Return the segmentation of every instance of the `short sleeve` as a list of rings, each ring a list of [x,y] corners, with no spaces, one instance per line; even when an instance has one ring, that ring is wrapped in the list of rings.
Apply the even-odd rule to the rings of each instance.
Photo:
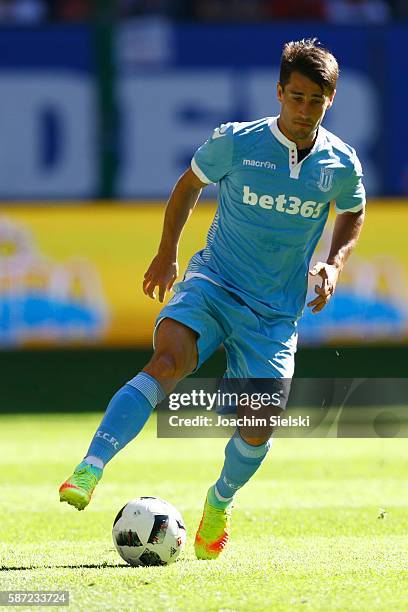
[[[340,192],[336,199],[335,210],[337,213],[352,212],[357,212],[361,210],[365,207],[366,199],[365,189],[362,180],[363,174],[361,164],[355,153],[354,149],[352,159],[353,165],[350,173],[347,179],[346,178]]]
[[[215,129],[212,135],[195,153],[191,163],[191,168],[195,175],[204,183],[210,184],[220,181],[230,170],[232,165],[233,151],[233,139],[234,123],[226,123]]]

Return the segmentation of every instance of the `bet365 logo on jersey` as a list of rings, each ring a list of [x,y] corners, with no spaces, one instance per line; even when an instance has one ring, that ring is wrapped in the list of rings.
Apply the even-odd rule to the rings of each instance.
[[[243,190],[243,204],[254,206],[258,205],[260,207],[269,210],[273,209],[279,212],[291,215],[299,215],[306,218],[310,218],[314,219],[320,217],[322,211],[326,202],[318,202],[311,200],[303,201],[295,196],[288,196],[281,194],[275,197],[267,194],[261,195],[251,191],[249,186],[244,185]]]

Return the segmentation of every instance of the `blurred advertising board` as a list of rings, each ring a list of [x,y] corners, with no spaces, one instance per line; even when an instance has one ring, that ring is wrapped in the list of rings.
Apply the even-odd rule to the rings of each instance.
[[[94,196],[98,179],[97,126],[97,102],[93,74],[95,70],[93,58],[91,30],[84,26],[47,26],[32,28],[4,27],[0,29],[0,85],[2,93],[0,97],[0,198],[25,199],[54,198],[65,199]]]
[[[175,24],[157,20],[133,20],[117,28],[116,85],[114,93],[119,118],[117,131],[109,145],[117,158],[116,195],[123,198],[166,198],[176,178],[188,164],[194,151],[221,122],[246,121],[278,113],[275,89],[282,44],[288,40],[316,36],[336,54],[342,68],[335,104],[327,115],[325,126],[355,147],[363,163],[366,185],[370,194],[401,195],[408,192],[408,169],[404,145],[407,135],[405,101],[408,97],[408,80],[400,77],[405,69],[406,26],[376,28],[358,27],[345,28],[311,23],[256,25],[209,25]],[[84,26],[56,26],[31,29],[2,28],[0,40],[0,133],[0,197],[12,199],[85,199],[99,196],[101,139],[92,30]]]
[[[138,202],[137,205],[62,205],[50,207],[4,207],[0,216],[0,348],[14,348],[34,346],[150,346],[154,321],[162,306],[144,295],[141,287],[144,273],[155,253],[160,239],[164,208],[163,203]],[[408,342],[408,255],[405,232],[408,222],[408,201],[380,200],[369,204],[367,219],[357,250],[344,271],[335,297],[319,315],[306,312],[299,325],[301,344],[339,344],[377,342]],[[206,233],[214,214],[214,205],[200,203],[194,212],[183,235],[180,250],[180,275],[193,253],[204,245]],[[313,261],[325,256],[330,233],[329,226]]]

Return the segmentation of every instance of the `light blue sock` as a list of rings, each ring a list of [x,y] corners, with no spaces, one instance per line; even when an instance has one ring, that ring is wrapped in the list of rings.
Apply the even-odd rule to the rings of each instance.
[[[216,507],[223,508],[227,507],[231,502],[234,495],[254,474],[261,464],[271,446],[271,439],[259,446],[252,446],[242,439],[239,433],[235,433],[228,443],[225,449],[225,462],[221,474],[214,487],[211,488],[208,494],[208,500],[210,504]]]
[[[86,456],[100,458],[105,465],[140,432],[156,405],[164,399],[165,394],[158,381],[145,372],[141,372],[121,388],[117,392],[111,399],[101,423],[92,441]]]

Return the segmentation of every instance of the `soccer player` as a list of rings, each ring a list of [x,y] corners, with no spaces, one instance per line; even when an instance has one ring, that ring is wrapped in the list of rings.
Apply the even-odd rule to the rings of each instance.
[[[307,304],[315,314],[321,311],[333,294],[344,264],[357,242],[364,218],[365,199],[361,166],[354,149],[321,126],[325,113],[333,104],[338,76],[338,65],[334,56],[314,39],[286,43],[283,50],[277,94],[281,107],[279,116],[243,123],[227,123],[215,129],[211,136],[196,152],[189,168],[177,182],[167,205],[160,246],[144,277],[143,289],[147,295],[162,302],[178,276],[177,254],[180,235],[204,187],[212,183],[219,183],[218,208],[210,229],[205,248],[193,256],[182,281],[174,286],[175,295],[161,311],[155,327],[154,354],[146,366],[114,395],[84,459],[60,489],[60,499],[81,510],[86,506],[106,464],[139,433],[155,407],[174,387],[177,381],[193,372],[223,343],[227,352],[228,364],[227,376],[232,378],[261,379],[292,378],[297,338],[297,321],[303,310],[307,289],[308,274],[322,279],[315,287],[316,297]],[[222,552],[228,540],[231,506],[235,493],[254,475],[270,448],[269,433],[255,438],[240,428],[226,445],[224,463],[219,479],[208,491],[195,542],[196,556],[201,559],[214,559]],[[337,213],[328,260],[309,267],[311,258],[326,222],[332,200]]]

